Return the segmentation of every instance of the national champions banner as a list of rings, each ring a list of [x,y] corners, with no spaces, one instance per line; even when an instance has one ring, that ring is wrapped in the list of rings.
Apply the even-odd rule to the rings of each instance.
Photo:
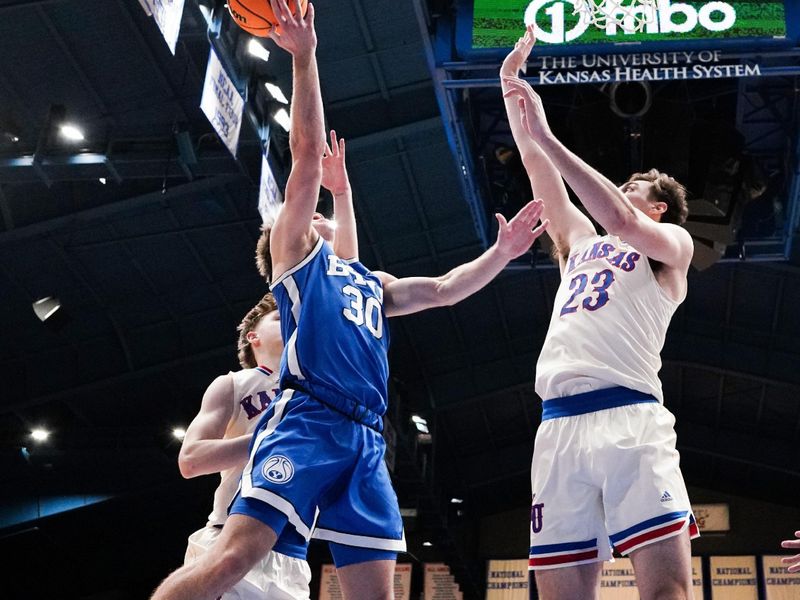
[[[602,570],[600,584],[600,600],[639,600],[639,596],[636,584],[634,572],[631,560],[628,558],[619,558],[611,562],[604,562]]]
[[[712,600],[758,600],[756,560],[754,556],[711,556],[710,561],[710,570],[712,594]]]
[[[528,600],[528,587],[529,583],[528,559],[521,559],[517,560],[488,560],[486,600]]]
[[[233,156],[236,156],[239,137],[244,109],[244,99],[239,92],[212,48],[210,52],[201,101],[201,108],[213,127]]]
[[[762,557],[764,584],[766,595],[766,600],[795,600],[800,597],[800,572],[788,573],[788,567],[781,563],[781,559],[789,555],[779,556],[768,555]]]

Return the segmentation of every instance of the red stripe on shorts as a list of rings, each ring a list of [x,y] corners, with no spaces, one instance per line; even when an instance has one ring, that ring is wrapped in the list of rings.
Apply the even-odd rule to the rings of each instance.
[[[615,546],[616,550],[623,554],[644,543],[666,536],[684,527],[685,519],[676,522],[660,528],[652,530],[634,537],[625,542]]]
[[[598,549],[594,549],[585,552],[537,558],[529,558],[529,567],[550,566],[560,564],[576,562],[593,558],[597,558],[598,554]]]

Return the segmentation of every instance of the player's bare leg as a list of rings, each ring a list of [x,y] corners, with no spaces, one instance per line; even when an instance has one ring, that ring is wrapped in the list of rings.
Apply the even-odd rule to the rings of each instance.
[[[535,577],[539,600],[597,600],[599,596],[599,585],[602,562],[561,568],[539,570],[535,571]]]
[[[395,565],[395,560],[374,560],[345,566],[336,570],[342,587],[344,598],[348,600],[394,600],[393,586]]]
[[[256,562],[270,551],[277,538],[274,530],[256,519],[244,515],[234,514],[228,518],[216,543],[198,560],[175,571],[159,586],[152,596],[152,600],[213,600],[217,598],[243,578]]]
[[[638,591],[642,600],[693,600],[690,539],[688,530],[679,535],[639,548],[630,554],[635,573]]]

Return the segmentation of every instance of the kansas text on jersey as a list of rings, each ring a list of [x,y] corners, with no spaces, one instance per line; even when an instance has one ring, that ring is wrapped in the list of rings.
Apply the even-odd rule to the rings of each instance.
[[[615,236],[595,236],[583,238],[573,245],[564,269],[546,339],[537,365],[536,392],[545,400],[616,386],[622,386],[655,396],[660,401],[664,400],[658,375],[661,365],[660,354],[670,319],[680,303],[669,298],[658,282],[647,258],[635,249]]]

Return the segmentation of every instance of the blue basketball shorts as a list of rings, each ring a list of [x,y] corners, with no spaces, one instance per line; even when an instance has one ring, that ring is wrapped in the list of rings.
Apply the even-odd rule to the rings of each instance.
[[[398,502],[384,460],[385,443],[380,433],[352,420],[305,393],[290,389],[282,391],[265,413],[254,435],[249,460],[243,471],[240,489],[231,506],[229,514],[243,514],[262,521],[280,536],[288,524],[306,540],[313,538],[328,541],[336,567],[374,560],[393,560],[406,546]]]

